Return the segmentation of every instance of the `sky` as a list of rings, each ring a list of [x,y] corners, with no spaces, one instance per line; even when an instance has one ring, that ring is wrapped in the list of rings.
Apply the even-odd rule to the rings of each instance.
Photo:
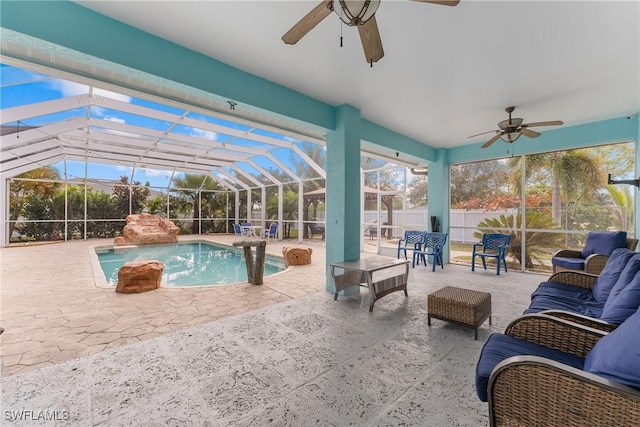
[[[26,105],[89,93],[88,86],[0,63],[0,104],[2,109]],[[196,128],[178,125],[171,128],[171,123],[148,117],[144,117],[121,111],[92,106],[90,113],[91,117],[138,126],[151,128],[191,136],[248,147],[261,148],[270,147],[262,143]],[[170,182],[172,171],[144,169],[136,169],[136,174],[132,177],[132,167],[94,163],[87,165],[87,176],[91,178],[117,180],[123,175],[134,181],[144,183],[149,182],[151,186],[167,187]],[[194,112],[187,112],[179,108],[96,88],[95,94],[177,115],[186,114],[190,118],[250,132],[251,127]],[[87,107],[75,109],[44,116],[30,118],[20,122],[21,126],[40,126],[67,119],[87,116]],[[55,165],[64,177],[65,169],[69,179],[79,179],[85,176],[85,162],[67,160]],[[276,148],[270,153],[288,167],[302,160],[294,151],[286,148]],[[256,156],[253,160],[260,166],[267,170],[274,170],[284,173],[275,163],[263,156]],[[289,142],[303,143],[286,136],[264,131],[251,130],[252,132]],[[241,163],[242,169],[254,175],[260,175],[250,164]],[[17,122],[3,123],[6,126],[18,126]]]

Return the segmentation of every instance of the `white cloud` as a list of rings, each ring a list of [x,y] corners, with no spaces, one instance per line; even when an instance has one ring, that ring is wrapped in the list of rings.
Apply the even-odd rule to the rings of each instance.
[[[94,94],[98,96],[102,96],[121,101],[129,103],[131,102],[131,97],[102,89],[94,88]]]
[[[161,177],[170,178],[174,172],[165,170],[148,169],[144,168],[142,172],[146,175],[152,177]]]
[[[106,116],[103,118],[107,121],[110,121],[125,124],[123,123],[127,123],[126,122],[124,119],[116,117],[110,117]]]
[[[89,87],[85,85],[60,79],[55,79],[48,82],[49,88],[52,90],[58,91],[64,97],[69,97],[89,93]],[[101,96],[126,102],[131,102],[131,97],[113,92],[97,88],[94,88],[93,93],[98,96]]]
[[[190,136],[192,136],[211,140],[216,141],[218,140],[218,133],[201,129],[195,128],[191,128]]]

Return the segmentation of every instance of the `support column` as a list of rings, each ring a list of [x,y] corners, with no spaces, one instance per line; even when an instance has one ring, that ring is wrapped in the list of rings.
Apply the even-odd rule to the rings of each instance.
[[[326,251],[327,291],[333,293],[335,288],[331,278],[329,264],[333,262],[356,260],[360,257],[361,226],[360,222],[361,200],[360,175],[360,125],[361,119],[359,110],[349,105],[342,105],[336,109],[336,130],[327,134],[326,181]]]
[[[440,220],[441,232],[449,232],[450,211],[449,194],[450,181],[449,168],[446,149],[438,149],[436,152],[436,161],[428,164],[428,212],[429,216],[434,215]],[[443,254],[443,262],[448,264],[449,258],[449,251],[446,247]],[[450,237],[447,241],[447,245],[449,245]],[[428,222],[427,227],[431,227]]]

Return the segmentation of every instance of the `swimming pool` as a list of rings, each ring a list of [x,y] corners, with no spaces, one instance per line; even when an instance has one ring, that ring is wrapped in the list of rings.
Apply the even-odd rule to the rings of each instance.
[[[96,248],[96,253],[108,285],[113,287],[117,285],[119,268],[125,263],[138,260],[157,260],[163,263],[164,267],[160,286],[175,287],[183,287],[226,284],[247,281],[247,275],[244,257],[242,249],[238,249],[205,242],[190,242],[188,243],[145,245],[130,247]],[[282,258],[267,255],[265,261],[264,277],[268,276],[287,269]]]

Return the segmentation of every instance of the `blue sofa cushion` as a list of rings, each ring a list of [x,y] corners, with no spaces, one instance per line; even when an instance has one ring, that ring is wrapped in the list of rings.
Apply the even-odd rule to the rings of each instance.
[[[622,384],[640,389],[640,339],[638,335],[640,328],[640,308],[616,329],[601,339],[588,354],[585,360],[584,370]]]
[[[581,258],[563,257],[558,257],[554,256],[552,259],[552,265],[572,270],[584,270],[585,266],[585,260]]]
[[[638,310],[640,306],[640,272],[637,272],[633,280],[625,286],[619,294],[613,298],[611,302],[607,301],[602,312],[601,319],[610,323],[619,324],[623,322]]]
[[[524,314],[535,313],[545,310],[563,310],[572,312],[595,318],[600,318],[604,305],[596,301],[592,298],[583,300],[567,298],[558,298],[553,296],[539,295],[534,297],[530,305]]]
[[[627,239],[627,232],[623,231],[619,231],[617,232],[589,232],[585,245],[582,251],[582,257],[585,258],[592,254],[597,254],[610,255],[617,248],[622,248],[626,247]]]
[[[618,248],[613,251],[610,257],[607,261],[604,268],[600,274],[593,288],[593,296],[598,302],[605,303],[609,294],[629,260],[636,254],[635,252],[624,248]]]
[[[604,305],[606,308],[607,304],[611,305],[615,299],[622,291],[634,278],[640,269],[640,253],[636,253],[628,261],[610,292]]]
[[[583,288],[566,284],[554,282],[542,282],[535,291],[531,295],[532,299],[540,295],[544,295],[559,298],[567,298],[571,300],[581,300],[588,301],[592,299],[592,290],[588,288]]]
[[[481,401],[486,402],[488,398],[487,391],[489,378],[496,365],[512,356],[529,355],[544,357],[565,364],[582,369],[584,364],[584,359],[575,355],[563,352],[507,335],[494,333],[489,337],[482,350],[476,368],[476,379],[475,381],[477,394]]]

